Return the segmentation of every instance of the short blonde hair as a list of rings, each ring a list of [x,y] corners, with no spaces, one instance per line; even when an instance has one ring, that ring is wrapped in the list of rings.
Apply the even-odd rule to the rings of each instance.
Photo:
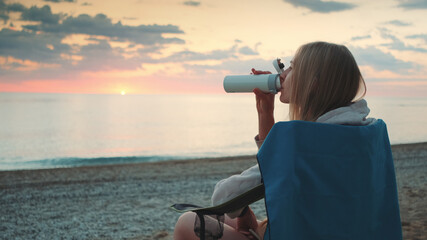
[[[302,46],[298,49],[292,63],[292,77],[290,87],[290,96],[289,100],[290,106],[290,120],[316,121],[318,117],[331,110],[348,105],[354,100],[360,91],[363,91],[361,98],[366,94],[366,85],[355,60],[352,54],[346,46],[323,42],[313,42]]]

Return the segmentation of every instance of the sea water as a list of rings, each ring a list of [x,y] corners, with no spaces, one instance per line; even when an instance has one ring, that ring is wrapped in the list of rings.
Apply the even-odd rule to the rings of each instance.
[[[254,96],[250,94],[183,95],[110,95],[51,94],[29,93],[0,93],[0,170],[51,168],[103,164],[159,161],[194,158],[205,158],[256,154],[257,148],[253,138],[257,133],[257,116]],[[372,117],[383,119],[387,123],[391,144],[422,142],[427,141],[427,98],[417,98],[367,97]],[[287,105],[280,103],[277,99],[275,116],[277,121],[289,121]]]

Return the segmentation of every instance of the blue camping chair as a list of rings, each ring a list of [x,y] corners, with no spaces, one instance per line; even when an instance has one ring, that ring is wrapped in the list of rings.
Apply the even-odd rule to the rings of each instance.
[[[298,121],[282,122],[276,123],[265,140],[257,156],[265,189],[265,201],[268,220],[267,230],[264,236],[265,240],[276,239],[303,240],[308,239],[337,239],[356,240],[385,239],[389,240],[402,239],[402,234],[394,167],[388,135],[385,123],[378,119],[375,123],[365,126],[347,126]]]

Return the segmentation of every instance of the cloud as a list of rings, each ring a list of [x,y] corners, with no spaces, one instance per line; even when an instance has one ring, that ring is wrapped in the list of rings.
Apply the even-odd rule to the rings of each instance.
[[[427,34],[418,34],[414,35],[411,35],[406,37],[406,38],[411,39],[420,39],[424,40],[424,41],[427,45]]]
[[[413,24],[406,22],[405,22],[398,20],[394,20],[387,22],[384,24],[388,24],[396,26],[410,26]]]
[[[259,55],[256,49],[259,44],[256,45],[255,49],[252,49],[246,46],[242,47],[238,47],[236,44],[227,49],[219,49],[211,51],[205,52],[198,52],[187,50],[176,52],[166,57],[159,59],[155,60],[156,63],[163,62],[189,62],[198,61],[215,60],[219,60],[226,61],[232,59],[239,59],[239,56],[244,55]]]
[[[196,1],[185,1],[183,4],[187,6],[194,6],[195,7],[200,6],[201,3]]]
[[[103,14],[97,14],[94,18],[86,14],[82,14],[76,17],[68,16],[59,24],[26,25],[24,28],[35,31],[41,31],[49,33],[78,34],[85,34],[109,37],[114,40],[123,41],[128,41],[143,44],[159,44],[176,43],[180,44],[184,43],[184,40],[177,38],[166,38],[161,35],[165,33],[173,33],[180,34],[184,33],[179,27],[171,24],[167,25],[144,25],[134,26],[122,25],[120,22],[113,24],[110,18]]]
[[[23,5],[19,3],[13,3],[8,5],[7,6],[7,10],[13,12],[22,12],[26,10],[27,8]]]
[[[296,7],[300,7],[309,9],[314,12],[322,13],[326,13],[343,11],[352,9],[356,7],[356,5],[348,3],[339,2],[333,1],[327,1],[327,2],[320,0],[282,0],[285,2],[289,3],[294,6]]]
[[[275,70],[272,64],[272,60],[267,60],[260,58],[256,58],[245,60],[243,60],[236,58],[222,61],[221,63],[216,65],[196,64],[184,64],[186,69],[190,69],[197,72],[204,72],[207,70],[213,70],[219,72],[222,76],[225,71],[228,74],[249,74],[252,68],[274,72]],[[288,58],[291,59],[291,57]]]
[[[407,10],[414,10],[423,9],[427,9],[427,1],[425,0],[400,0],[398,6],[398,7],[403,8]]]
[[[191,50],[180,51],[173,54],[167,57],[162,59],[161,61],[183,62],[184,61],[194,61],[215,60],[220,60],[232,58],[237,58],[236,53],[236,47],[233,46],[232,48],[224,50],[214,50],[206,53],[190,51]]]
[[[9,19],[9,13],[12,12],[22,12],[27,9],[26,8],[26,7],[21,4],[17,3],[10,4],[6,4],[3,0],[0,0],[0,18],[5,24]]]
[[[100,40],[96,43],[89,44],[84,46],[80,49],[79,54],[83,59],[76,65],[69,65],[65,68],[72,69],[77,69],[80,71],[85,70],[90,71],[95,69],[97,71],[117,69],[123,70],[127,70],[136,69],[141,66],[141,62],[139,56],[137,56],[130,58],[126,58],[122,55],[125,53],[124,49],[118,47],[114,48],[105,40]]]
[[[22,12],[21,18],[22,20],[33,21],[39,21],[43,23],[44,24],[57,24],[62,16],[59,14],[54,14],[51,12],[51,8],[47,5],[46,5],[40,8],[33,6],[28,9],[24,9]]]
[[[13,81],[18,81],[36,79],[40,78],[45,79],[56,79],[60,78],[73,80],[78,73],[85,72],[91,72],[117,70],[135,70],[141,67],[141,64],[147,61],[146,57],[137,54],[131,57],[125,57],[126,49],[118,47],[112,47],[110,43],[106,40],[96,40],[98,41],[86,45],[77,50],[73,49],[68,51],[51,50],[48,46],[43,46],[43,44],[35,44],[43,50],[27,48],[22,50],[21,54],[17,56],[16,51],[11,52],[15,55],[13,64],[9,63],[6,65],[0,65],[0,76],[9,76],[4,80]],[[31,75],[26,71],[21,71],[25,66],[20,65],[22,54],[27,60],[39,66],[31,70]],[[5,52],[0,49],[0,59]],[[50,61],[46,61],[49,59],[45,54],[51,54]],[[19,43],[15,46],[22,46],[24,43]],[[152,48],[146,52],[155,51]],[[34,53],[40,55],[34,57]],[[65,47],[69,47],[67,44]],[[55,67],[50,66],[55,65]]]
[[[409,45],[404,44],[404,43],[395,36],[390,33],[387,29],[381,28],[383,29],[379,29],[382,37],[386,39],[389,39],[393,41],[390,43],[382,44],[382,46],[386,46],[391,49],[402,51],[412,51],[416,52],[427,53],[427,49],[426,48],[416,47]]]
[[[11,56],[18,59],[28,60],[40,62],[48,62],[53,63],[62,61],[60,54],[67,53],[71,50],[69,46],[61,43],[62,38],[61,36],[42,34],[37,34],[33,32],[23,31],[16,31],[4,28],[0,32],[0,56]]]
[[[351,41],[355,41],[367,39],[371,39],[371,35],[366,35],[362,36],[356,36],[351,38]]]
[[[419,69],[420,65],[410,62],[400,60],[395,57],[390,53],[386,53],[377,48],[373,46],[370,46],[365,48],[355,47],[350,47],[351,51],[353,54],[356,60],[359,65],[365,65],[370,66],[377,70],[382,71],[387,70],[392,72],[405,74],[415,69]]]
[[[74,3],[77,1],[75,0],[43,0],[46,2],[51,2],[56,3],[65,2]]]
[[[124,20],[138,20],[138,18],[134,17],[123,17]]]
[[[239,53],[245,55],[258,55],[259,53],[257,51],[250,48],[246,46],[239,48]]]
[[[0,2],[0,20],[4,20],[3,21],[5,24],[9,19],[9,17],[6,10],[5,10],[1,4],[5,4],[2,2]]]
[[[36,77],[47,78],[56,78],[67,75],[72,75],[83,71],[118,70],[132,70],[140,68],[143,62],[157,61],[150,57],[150,53],[159,53],[165,44],[183,44],[185,40],[175,37],[164,37],[164,33],[177,34],[185,34],[177,25],[143,25],[135,26],[125,25],[120,22],[113,23],[111,19],[103,14],[92,16],[85,14],[77,16],[67,16],[61,13],[53,13],[48,5],[41,7],[33,6],[28,8],[20,4],[7,4],[0,0],[0,15],[2,20],[7,21],[11,12],[17,12],[21,14],[18,21],[29,21],[36,22],[29,25],[22,25],[23,29],[18,31],[5,27],[0,30],[0,58],[7,62],[0,65],[0,76],[7,76],[11,79],[32,79]],[[82,45],[62,41],[74,34],[79,34],[89,42]],[[111,41],[122,42],[118,47],[112,47]],[[220,55],[220,52],[211,52],[212,56]],[[27,66],[25,72],[21,71]],[[197,53],[192,56],[197,58]]]

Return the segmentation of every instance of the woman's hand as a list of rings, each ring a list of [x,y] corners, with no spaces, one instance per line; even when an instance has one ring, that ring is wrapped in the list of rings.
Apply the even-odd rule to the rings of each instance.
[[[259,140],[264,140],[268,134],[275,122],[274,117],[274,107],[275,95],[271,93],[265,93],[257,88],[253,90],[256,96],[256,105],[258,114],[259,126]],[[256,70],[252,67],[252,74],[256,75],[263,74],[272,74],[268,71],[264,71]]]
[[[268,134],[275,122],[274,117],[274,107],[275,95],[271,93],[265,93],[257,88],[253,90],[256,97],[256,105],[258,114],[259,126],[259,131],[258,140],[264,140]],[[268,71],[264,71],[256,70],[253,67],[251,70],[253,75],[266,74],[272,74]]]
[[[258,115],[264,117],[273,117],[274,115],[274,108],[275,94],[269,93],[265,93],[258,88],[256,88],[252,91],[255,93],[256,99],[256,104]]]
[[[274,117],[274,103],[275,95],[271,93],[265,93],[260,90],[260,89],[257,88],[252,91],[255,93],[256,99],[256,105],[258,113],[258,119],[259,133],[258,137],[260,141],[264,140],[268,134],[275,122]]]
[[[247,206],[244,211],[243,215],[238,217],[237,220],[237,230],[241,233],[245,235],[248,239],[256,239],[253,235],[249,230],[252,230],[254,233],[258,227],[258,223],[256,217],[253,212],[250,208],[251,207]]]

